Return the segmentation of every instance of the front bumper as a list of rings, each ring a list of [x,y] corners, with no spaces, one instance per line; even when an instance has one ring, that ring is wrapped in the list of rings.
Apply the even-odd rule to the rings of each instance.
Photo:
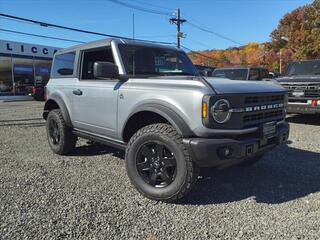
[[[315,114],[320,113],[320,100],[318,100],[318,105],[315,107],[312,106],[311,103],[307,102],[308,103],[290,102],[288,104],[287,109],[287,113],[307,114]]]
[[[185,145],[188,149],[194,161],[201,167],[226,167],[234,165],[256,156],[262,155],[264,153],[270,150],[276,146],[287,141],[289,134],[289,126],[287,122],[283,122],[282,124],[277,126],[277,131],[275,136],[269,139],[265,139],[261,137],[258,137],[259,133],[252,135],[254,134],[247,135],[237,139],[227,138],[222,137],[216,138],[194,138],[184,139],[183,141]],[[227,157],[223,154],[227,147],[230,151]]]

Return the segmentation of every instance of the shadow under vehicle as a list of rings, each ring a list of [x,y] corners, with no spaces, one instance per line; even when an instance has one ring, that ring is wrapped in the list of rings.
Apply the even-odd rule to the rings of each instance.
[[[320,169],[320,153],[299,149],[285,145],[277,148],[277,150],[269,153],[258,163],[254,166],[250,168],[235,167],[221,170],[209,169],[203,169],[200,175],[201,177],[198,181],[197,186],[186,198],[179,200],[178,204],[200,205],[229,203],[251,198],[258,203],[279,204],[295,200],[320,191],[320,177],[319,173]]]

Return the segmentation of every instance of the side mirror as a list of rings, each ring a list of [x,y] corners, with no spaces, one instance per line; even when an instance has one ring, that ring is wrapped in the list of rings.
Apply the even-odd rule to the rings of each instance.
[[[113,79],[119,77],[119,72],[118,67],[114,64],[110,62],[94,62],[93,70],[94,78],[98,79],[113,78]]]

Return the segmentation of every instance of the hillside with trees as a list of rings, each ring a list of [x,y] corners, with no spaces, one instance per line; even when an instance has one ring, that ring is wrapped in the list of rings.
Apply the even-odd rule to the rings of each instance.
[[[195,64],[219,67],[225,66],[246,65],[262,65],[267,67],[271,70],[276,71],[280,71],[280,58],[281,56],[282,70],[288,62],[292,60],[311,59],[320,58],[320,0],[315,0],[313,3],[300,7],[291,12],[286,14],[280,21],[276,29],[270,34],[271,40],[270,42],[261,43],[261,44],[253,42],[241,47],[231,48],[224,50],[208,50],[196,52],[189,52],[189,56]]]

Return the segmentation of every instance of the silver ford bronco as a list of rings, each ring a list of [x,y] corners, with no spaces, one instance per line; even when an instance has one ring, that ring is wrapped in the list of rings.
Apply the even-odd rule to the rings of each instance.
[[[126,169],[131,182],[140,193],[151,199],[163,201],[174,201],[184,196],[190,191],[198,176],[200,167],[213,167],[222,168],[234,165],[250,165],[262,158],[263,154],[287,140],[289,132],[288,124],[285,120],[285,107],[287,103],[286,91],[282,87],[271,83],[258,81],[237,81],[220,78],[205,78],[200,76],[185,52],[177,48],[144,42],[111,38],[60,50],[55,54],[50,79],[46,87],[46,99],[43,116],[47,122],[46,126],[48,141],[53,152],[65,156],[74,150],[78,137],[108,145],[112,147],[125,150]]]

